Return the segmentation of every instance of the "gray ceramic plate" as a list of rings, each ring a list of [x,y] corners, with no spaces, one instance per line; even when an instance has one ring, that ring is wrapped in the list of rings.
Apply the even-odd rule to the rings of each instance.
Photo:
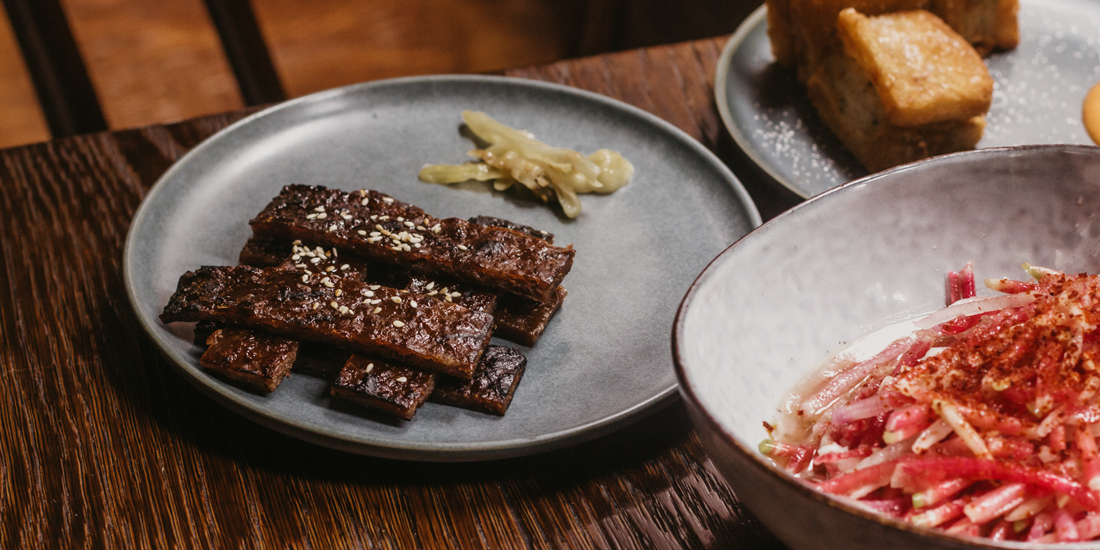
[[[1100,80],[1100,42],[1096,38],[1096,29],[1100,28],[1100,3],[1093,0],[1022,0],[1019,15],[1021,38],[1019,46],[1012,51],[992,54],[985,60],[995,81],[993,104],[987,117],[987,128],[978,148],[1032,144],[1092,144],[1081,122],[1081,106],[1086,92]],[[726,45],[717,65],[715,97],[723,122],[742,151],[775,181],[805,199],[867,173],[827,128],[823,126],[792,72],[775,64],[767,34],[766,12],[763,6],[746,19]]]
[[[704,447],[742,502],[791,549],[871,550],[968,549],[987,547],[875,515],[825,495],[801,483],[761,455],[756,446],[767,434],[761,422],[772,421],[781,399],[806,372],[840,347],[880,328],[944,307],[944,275],[973,261],[977,278],[1028,278],[1020,265],[1025,262],[1070,272],[1098,273],[1100,260],[1100,148],[1084,146],[1029,146],[964,152],[910,164],[861,179],[815,197],[777,216],[722,253],[704,270],[683,301],[674,331],[674,348],[681,387]],[[1098,548],[1096,543],[1083,545],[1001,543],[988,544],[1000,548]],[[982,286],[980,295],[994,295]]]
[[[288,102],[241,121],[207,140],[172,167],[150,192],[135,217],[125,247],[125,273],[130,299],[146,329],[183,375],[218,402],[266,426],[309,441],[364,454],[420,460],[478,460],[522,455],[559,447],[610,432],[674,398],[676,385],[667,339],[678,300],[710,258],[760,223],[757,210],[734,175],[700,144],[662,120],[609,98],[557,85],[497,77],[443,76],[382,81],[338,89]],[[493,215],[553,232],[559,245],[574,244],[578,256],[564,284],[570,292],[563,308],[535,347],[525,350],[530,364],[507,415],[503,418],[427,403],[410,423],[381,421],[329,403],[326,381],[304,375],[292,376],[271,396],[261,396],[230,386],[200,370],[190,325],[163,326],[156,318],[183,272],[204,265],[231,265],[250,232],[247,222],[288,182],[319,184],[349,190],[372,187],[417,205],[438,216]],[[635,180],[611,196],[582,196],[583,212],[576,220],[566,221],[547,208],[518,196],[497,194],[478,184],[455,189],[418,182],[417,173],[423,163],[461,163],[472,144],[460,132],[462,109],[482,110],[504,123],[530,131],[544,141],[589,153],[603,146],[620,151],[637,166]]]

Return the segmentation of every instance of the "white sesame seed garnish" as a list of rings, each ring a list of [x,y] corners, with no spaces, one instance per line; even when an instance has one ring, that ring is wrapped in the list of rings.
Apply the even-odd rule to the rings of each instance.
[[[317,207],[313,210],[316,212],[325,212],[325,207],[322,205]]]
[[[364,230],[358,230],[357,233],[361,236],[366,236],[367,234],[368,233]]]
[[[376,307],[372,312],[372,313],[377,314],[381,312],[383,310],[379,307]]]
[[[399,377],[395,380],[398,382],[403,383],[407,382],[407,378],[403,376],[401,377]]]
[[[373,371],[374,365],[373,363],[369,363],[366,368],[366,372],[370,373],[372,369]]]
[[[452,299],[450,295],[445,295],[444,300],[449,303],[453,302],[452,301]]]
[[[434,287],[436,282],[432,281],[428,283],[425,288],[428,290],[432,290]]]
[[[309,281],[309,274],[306,274],[302,276],[301,280],[305,283]]]
[[[301,255],[300,254],[296,254],[292,256],[292,260],[294,261],[298,261],[301,259]]]
[[[376,305],[380,304],[382,300],[380,299],[373,299],[375,300],[370,300],[370,304],[372,305]]]
[[[438,294],[438,291],[433,290],[426,295],[428,296],[434,296]]]
[[[405,221],[403,217],[399,216],[395,219],[399,222],[403,222]]]
[[[394,296],[390,299],[395,303],[401,303],[401,298],[398,296]]]
[[[308,220],[311,220],[316,219],[318,215],[316,214],[310,214],[306,216],[307,221]]]
[[[308,267],[307,264],[301,263],[297,264],[296,263],[294,267],[298,269],[305,269]]]
[[[346,306],[340,306],[338,310],[339,312],[343,314],[347,314],[350,311],[348,307]]]
[[[369,288],[372,290],[377,290],[382,286],[380,285],[371,285],[367,288]]]
[[[342,295],[342,290],[340,289],[336,289],[334,293],[334,295],[338,297]]]
[[[417,224],[416,229],[420,231],[425,231],[428,229],[423,226]]]
[[[365,198],[361,201],[361,205],[363,206],[367,206],[369,203],[369,198]]]
[[[312,309],[314,310],[318,309],[321,305],[319,302],[315,302],[314,304],[313,302]]]
[[[421,248],[421,243],[418,242],[413,244],[413,247],[417,248]]]
[[[345,271],[351,268],[349,264],[342,264],[340,268],[341,271]]]
[[[393,322],[393,326],[400,328],[404,326],[405,325],[402,321],[396,320],[394,321]]]
[[[330,305],[333,309],[337,309],[340,307],[338,303],[336,301],[332,301],[331,303],[330,301]]]
[[[335,284],[330,281],[324,281],[323,284],[328,288],[334,288]]]
[[[322,212],[322,213],[316,215],[316,218],[319,219],[326,219],[327,217],[327,213]]]
[[[354,218],[350,215],[345,213],[342,213],[341,216],[344,220],[351,220]]]
[[[383,202],[387,203],[388,204],[392,204],[394,201],[395,200],[391,197],[390,197],[387,196],[382,198]]]
[[[381,236],[381,233],[377,231],[374,231],[370,233],[370,236],[375,237]]]
[[[439,224],[435,224],[431,229],[432,232],[437,234],[441,232],[441,225]]]
[[[336,224],[334,224],[329,227],[329,231],[332,232],[336,231],[338,227]]]
[[[323,248],[319,246],[315,248],[314,253],[321,255],[323,255],[325,252]]]
[[[320,257],[315,256],[309,261],[313,264],[317,264],[322,261],[322,258]]]
[[[402,244],[404,245],[401,245],[402,250],[406,251],[407,252],[411,251],[411,247],[407,244]]]
[[[414,300],[410,300],[410,304],[413,308],[417,307],[417,302]]]
[[[387,215],[383,215],[378,218],[381,221],[387,221],[391,218]]]
[[[376,213],[375,215],[371,215],[370,218],[372,220],[376,220],[378,219],[378,215]]]
[[[335,271],[336,269],[335,267],[330,265],[326,267],[325,271],[330,273]]]
[[[337,249],[335,248],[333,248],[331,252],[333,257],[338,257]]]
[[[409,221],[405,221],[404,224],[406,227],[413,228],[415,227],[415,224],[413,222]]]
[[[292,243],[292,245],[296,246],[300,246],[302,244],[301,240],[294,240]]]
[[[374,293],[366,289],[362,289],[361,292],[362,295],[368,297],[373,297]]]
[[[459,244],[457,247],[459,249],[463,251],[466,251],[467,249],[468,248],[464,245]]]

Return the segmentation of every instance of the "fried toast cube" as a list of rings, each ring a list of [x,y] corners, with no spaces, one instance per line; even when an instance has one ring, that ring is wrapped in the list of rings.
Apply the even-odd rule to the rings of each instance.
[[[967,41],[931,12],[918,10],[891,13],[877,16],[868,16],[848,7],[840,12],[837,20],[838,30],[847,54],[853,57],[873,84],[893,125],[907,127],[947,121],[962,121],[987,113],[992,100],[993,80],[980,56]]]
[[[1019,40],[1019,30],[1017,14],[1019,7],[1018,0],[931,0],[930,10],[975,47],[978,52],[983,55],[995,50],[1005,50],[1017,47]]]
[[[977,116],[957,121],[947,121],[907,127],[891,124],[884,107],[872,84],[855,60],[846,56],[837,55],[827,60],[811,78],[807,85],[809,97],[822,120],[866,168],[872,172],[935,155],[971,149],[980,139],[985,127],[985,117]]]
[[[800,82],[806,83],[808,79],[826,59],[843,50],[843,45],[838,36],[836,23],[838,14],[845,8],[853,8],[863,14],[876,15],[905,10],[925,9],[931,0],[788,0],[789,4],[787,10],[790,27],[791,41],[789,45]]]

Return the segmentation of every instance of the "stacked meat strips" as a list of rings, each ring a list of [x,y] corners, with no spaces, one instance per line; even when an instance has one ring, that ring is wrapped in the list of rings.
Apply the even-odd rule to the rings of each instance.
[[[163,322],[196,322],[196,342],[209,346],[201,360],[203,367],[255,390],[270,392],[293,370],[331,379],[333,397],[408,420],[426,400],[502,415],[508,407],[527,363],[520,349],[489,344],[493,335],[531,347],[567,295],[560,283],[572,266],[573,248],[554,246],[552,234],[494,218],[436,219],[416,207],[371,190],[348,193],[319,186],[288,185],[250,223],[254,233],[241,252],[238,266],[207,266],[184,274],[160,317]]]

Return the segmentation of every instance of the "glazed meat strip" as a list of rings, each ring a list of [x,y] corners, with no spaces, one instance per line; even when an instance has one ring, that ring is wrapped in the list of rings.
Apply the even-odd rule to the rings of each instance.
[[[504,415],[510,404],[526,367],[527,360],[520,350],[509,347],[490,345],[483,354],[472,380],[462,380],[442,375],[436,377],[435,387],[429,397],[430,401],[442,404],[499,415]]]
[[[201,357],[200,363],[204,368],[252,389],[269,393],[274,391],[290,371],[297,358],[299,343],[293,340],[248,329],[231,327],[215,330],[204,342],[209,346]]]
[[[442,373],[465,379],[470,379],[478,359],[490,339],[493,327],[493,316],[436,300],[425,300],[421,296],[348,278],[279,268],[254,268],[247,266],[208,266],[182,275],[177,288],[161,315],[162,322],[216,321],[261,330],[293,339],[320,342],[402,363],[425,371]]]
[[[516,230],[482,225],[455,218],[437,219],[425,214],[423,210],[378,192],[365,190],[349,193],[320,186],[289,185],[250,222],[255,236],[262,239],[300,240],[349,251],[376,262],[402,267],[411,273],[453,279],[542,301],[549,300],[571,267],[574,255],[572,247],[561,248]]]

